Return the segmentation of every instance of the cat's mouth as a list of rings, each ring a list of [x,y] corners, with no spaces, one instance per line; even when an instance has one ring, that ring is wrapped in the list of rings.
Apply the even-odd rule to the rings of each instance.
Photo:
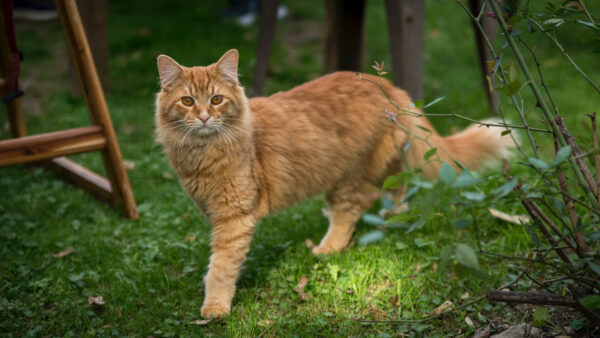
[[[213,134],[217,131],[217,127],[212,123],[208,124],[194,123],[191,127],[192,129],[197,135],[204,136],[208,135]]]

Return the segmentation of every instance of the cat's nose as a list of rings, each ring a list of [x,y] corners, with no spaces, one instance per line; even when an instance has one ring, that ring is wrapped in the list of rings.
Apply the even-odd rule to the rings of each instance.
[[[199,121],[200,119],[205,125],[206,123],[210,118],[210,115],[206,114],[207,113],[203,113],[199,115],[198,117]]]

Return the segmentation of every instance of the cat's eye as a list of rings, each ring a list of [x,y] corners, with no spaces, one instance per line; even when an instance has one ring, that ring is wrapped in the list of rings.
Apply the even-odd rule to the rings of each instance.
[[[185,96],[181,98],[181,100],[182,104],[186,106],[192,106],[194,103],[194,99],[188,96]]]
[[[217,105],[221,103],[223,100],[223,96],[221,95],[216,95],[211,98],[211,102],[213,105]]]

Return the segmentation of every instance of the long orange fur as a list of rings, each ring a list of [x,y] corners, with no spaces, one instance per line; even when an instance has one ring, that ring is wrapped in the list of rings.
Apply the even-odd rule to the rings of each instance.
[[[338,252],[348,245],[359,217],[370,205],[370,195],[386,176],[400,171],[403,165],[422,166],[426,175],[434,177],[439,169],[440,161],[423,163],[423,155],[431,146],[436,147],[441,158],[451,164],[453,159],[474,170],[485,162],[501,155],[513,143],[509,137],[501,137],[499,128],[471,127],[461,133],[448,137],[439,136],[426,118],[397,114],[398,128],[384,112],[394,108],[380,88],[370,81],[379,81],[376,77],[364,75],[362,79],[353,72],[338,72],[326,75],[285,92],[280,92],[268,97],[247,99],[237,77],[238,52],[231,49],[216,63],[206,67],[183,67],[167,56],[159,55],[158,64],[162,90],[157,94],[156,105],[157,140],[164,146],[165,152],[182,185],[210,222],[212,229],[212,251],[208,272],[205,278],[206,296],[200,313],[206,317],[217,317],[229,314],[239,272],[246,257],[254,229],[259,220],[270,213],[324,192],[330,211],[330,226],[321,243],[312,250],[316,255]],[[418,112],[416,108],[411,108],[407,93],[382,80],[383,89],[398,106]],[[192,98],[193,105],[184,104],[183,97]],[[400,156],[400,152],[409,141],[411,146]]]

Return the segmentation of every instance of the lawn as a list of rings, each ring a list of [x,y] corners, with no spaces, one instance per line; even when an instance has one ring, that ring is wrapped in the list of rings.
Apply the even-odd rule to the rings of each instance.
[[[531,319],[532,307],[513,307],[476,300],[486,292],[514,280],[522,267],[518,262],[479,255],[483,273],[474,275],[441,266],[446,248],[460,242],[476,247],[474,227],[456,230],[449,220],[457,216],[454,209],[410,233],[400,228],[387,228],[384,240],[366,245],[356,244],[341,253],[325,257],[314,257],[305,243],[308,238],[317,244],[327,229],[322,196],[267,217],[259,224],[239,282],[230,317],[197,326],[209,253],[210,226],[180,186],[154,138],[154,95],[159,88],[155,57],[160,53],[168,54],[186,66],[214,63],[229,48],[239,49],[241,81],[248,89],[252,83],[257,27],[244,28],[219,15],[225,5],[216,1],[110,1],[108,25],[110,52],[110,91],[106,96],[124,158],[130,163],[129,175],[141,218],[131,222],[114,209],[37,167],[27,165],[0,169],[0,334],[4,336],[122,336],[214,336],[433,335],[468,335],[492,321],[496,327]],[[464,12],[454,1],[427,0],[425,84],[426,103],[442,95],[445,99],[427,110],[431,113],[455,112],[478,120],[489,116],[480,81],[470,21]],[[69,90],[67,53],[58,21],[37,24],[18,22],[18,38],[25,57],[23,72],[28,128],[33,133],[89,125],[83,100]],[[290,8],[290,16],[279,22],[267,83],[268,94],[287,89],[321,75],[324,7],[321,0],[283,1]],[[548,84],[570,127],[588,139],[585,114],[600,108],[600,97],[546,40],[539,41],[538,51]],[[499,221],[482,209],[478,227],[481,244],[487,250],[509,255],[526,254],[531,247],[529,234],[523,226]],[[370,66],[374,60],[390,60],[384,9],[382,1],[368,1],[363,72],[373,72]],[[598,54],[590,54],[579,42],[566,36],[566,45],[571,55],[596,82],[600,81]],[[447,300],[462,308],[433,321],[417,322]],[[466,120],[436,118],[432,122],[443,135],[467,126]],[[92,153],[72,157],[99,172],[103,172],[100,155]],[[531,125],[543,128],[538,112],[524,89]],[[427,205],[435,210],[436,202],[417,198],[409,213],[417,217]],[[520,204],[499,201],[496,207],[509,213],[525,213]],[[374,229],[362,220],[357,227],[357,237]],[[503,106],[508,116],[516,121],[518,116],[503,97]],[[523,278],[512,289],[528,290],[532,283]],[[103,296],[103,306],[88,305],[89,297]],[[512,163],[513,176],[525,172],[514,159]],[[71,247],[74,252],[59,258],[52,256]],[[304,295],[294,291],[305,277]],[[552,147],[541,151],[546,159],[552,159]],[[500,180],[484,187],[490,191],[503,184]],[[360,320],[402,320],[406,322],[364,322]],[[6,128],[0,130],[0,138],[9,138]],[[7,121],[2,107],[0,127]],[[481,176],[496,174],[491,168]],[[553,316],[562,310],[552,308]]]

